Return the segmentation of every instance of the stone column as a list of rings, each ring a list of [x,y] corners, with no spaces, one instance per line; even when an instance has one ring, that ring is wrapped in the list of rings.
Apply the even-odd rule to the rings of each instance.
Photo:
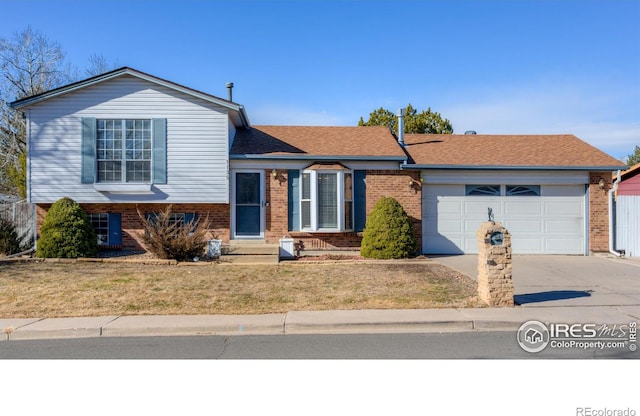
[[[499,222],[486,221],[482,224],[476,233],[479,251],[478,256],[478,276],[477,280],[479,297],[490,306],[514,306],[514,292],[512,280],[511,235]]]

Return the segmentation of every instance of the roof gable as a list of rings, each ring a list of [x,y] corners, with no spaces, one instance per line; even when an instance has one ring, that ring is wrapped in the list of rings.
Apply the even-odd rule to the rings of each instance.
[[[192,89],[176,83],[127,67],[123,67],[118,69],[48,91],[29,97],[24,98],[10,103],[11,107],[19,110],[44,101],[54,97],[58,97],[71,92],[94,85],[126,75],[136,77],[186,94],[201,99],[230,110],[231,115],[234,120],[234,124],[240,127],[249,127],[250,123],[247,115],[244,106],[197,90]]]
[[[601,170],[615,170],[624,165],[619,161],[573,135],[473,135],[405,134],[406,149],[417,167],[458,168],[531,168]]]

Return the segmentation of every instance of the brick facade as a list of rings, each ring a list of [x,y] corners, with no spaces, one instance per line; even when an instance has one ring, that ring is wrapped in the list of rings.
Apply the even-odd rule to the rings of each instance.
[[[81,204],[82,209],[88,214],[95,213],[121,213],[122,245],[122,250],[144,250],[144,245],[141,237],[144,232],[141,221],[138,215],[137,208],[144,214],[160,211],[167,208],[167,204],[139,204],[111,203],[101,204]],[[179,213],[196,213],[199,219],[208,217],[211,224],[210,237],[216,236],[224,240],[229,240],[230,209],[228,205],[222,204],[172,204],[172,212]],[[38,235],[46,213],[52,204],[38,204],[36,210]]]
[[[285,235],[304,242],[306,250],[348,250],[359,249],[362,238],[362,232],[316,233],[288,230],[288,202],[287,171],[279,170],[275,179],[269,170],[265,174],[267,178],[266,191],[269,204],[266,215],[266,228],[265,237],[268,242],[276,242]],[[421,217],[421,193],[422,189],[419,172],[412,171],[382,170],[367,170],[366,175],[366,211],[368,216],[377,201],[384,196],[393,197],[401,203],[413,223],[415,235],[421,245],[422,222]]]
[[[269,243],[277,243],[280,238],[287,236],[303,241],[307,250],[353,250],[359,248],[362,237],[362,232],[314,233],[288,230],[288,201],[287,170],[278,170],[275,178],[270,170],[265,170],[265,188],[268,204],[265,214],[265,240]],[[421,248],[422,230],[422,186],[420,182],[420,173],[416,171],[370,170],[366,172],[366,211],[368,216],[375,204],[382,197],[393,197],[400,202],[411,219],[414,227],[414,233]],[[608,191],[611,186],[611,175],[607,172],[591,172],[589,180],[589,251],[594,252],[607,252],[609,247]],[[118,203],[104,204],[80,204],[86,213],[120,213],[122,217],[122,249],[139,250],[143,249],[140,236],[143,231],[136,207],[144,213],[158,211],[165,208],[167,204],[126,204]],[[230,205],[222,204],[173,204],[173,212],[181,213],[194,212],[200,217],[205,218],[208,214],[212,225],[211,234],[225,241],[230,241]],[[36,211],[38,234],[45,215],[52,204],[39,204]],[[599,187],[600,179],[604,179],[606,185],[604,190]]]
[[[607,252],[609,249],[609,223],[608,200],[608,192],[611,188],[612,177],[610,172],[590,172],[589,177],[589,251],[594,252]],[[605,184],[605,189],[600,189],[599,183],[602,178]]]

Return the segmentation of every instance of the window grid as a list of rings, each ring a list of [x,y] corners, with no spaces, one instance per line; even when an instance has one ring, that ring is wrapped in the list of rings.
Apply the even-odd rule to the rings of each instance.
[[[108,214],[104,213],[99,213],[97,214],[88,214],[88,218],[94,229],[97,235],[98,245],[108,245],[109,227]]]
[[[506,196],[541,196],[540,189],[540,185],[506,185]]]
[[[351,172],[341,171],[334,171],[330,172],[314,170],[301,172],[300,205],[300,229],[312,231],[353,231],[353,176]]]
[[[469,196],[500,196],[501,192],[500,191],[500,185],[465,185],[465,194]]]
[[[151,181],[151,160],[152,156],[151,133],[151,120],[123,120],[107,119],[97,121],[97,150],[98,182],[140,182],[147,183]]]

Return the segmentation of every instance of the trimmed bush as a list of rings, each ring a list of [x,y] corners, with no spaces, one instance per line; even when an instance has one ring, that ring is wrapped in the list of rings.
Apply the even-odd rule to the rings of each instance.
[[[395,259],[411,257],[415,255],[417,250],[417,241],[414,235],[413,226],[408,215],[399,202],[393,198],[389,197],[383,197],[377,202],[367,220],[361,245],[361,255],[366,258],[387,259]]]
[[[170,204],[165,210],[153,215],[146,216],[141,213],[139,209],[137,211],[145,230],[142,238],[149,251],[162,259],[174,259],[178,261],[190,260],[203,255],[207,244],[207,235],[210,222],[207,216],[202,222],[199,218],[187,222],[173,221],[171,213],[172,206]]]
[[[17,231],[13,223],[7,220],[0,218],[0,256],[8,256],[23,251],[23,247],[22,242],[24,236],[20,236]]]
[[[47,213],[40,231],[40,237],[37,242],[36,257],[51,258],[67,258],[94,257],[99,251],[96,234],[87,216],[78,203],[71,199],[65,197],[54,203]]]

